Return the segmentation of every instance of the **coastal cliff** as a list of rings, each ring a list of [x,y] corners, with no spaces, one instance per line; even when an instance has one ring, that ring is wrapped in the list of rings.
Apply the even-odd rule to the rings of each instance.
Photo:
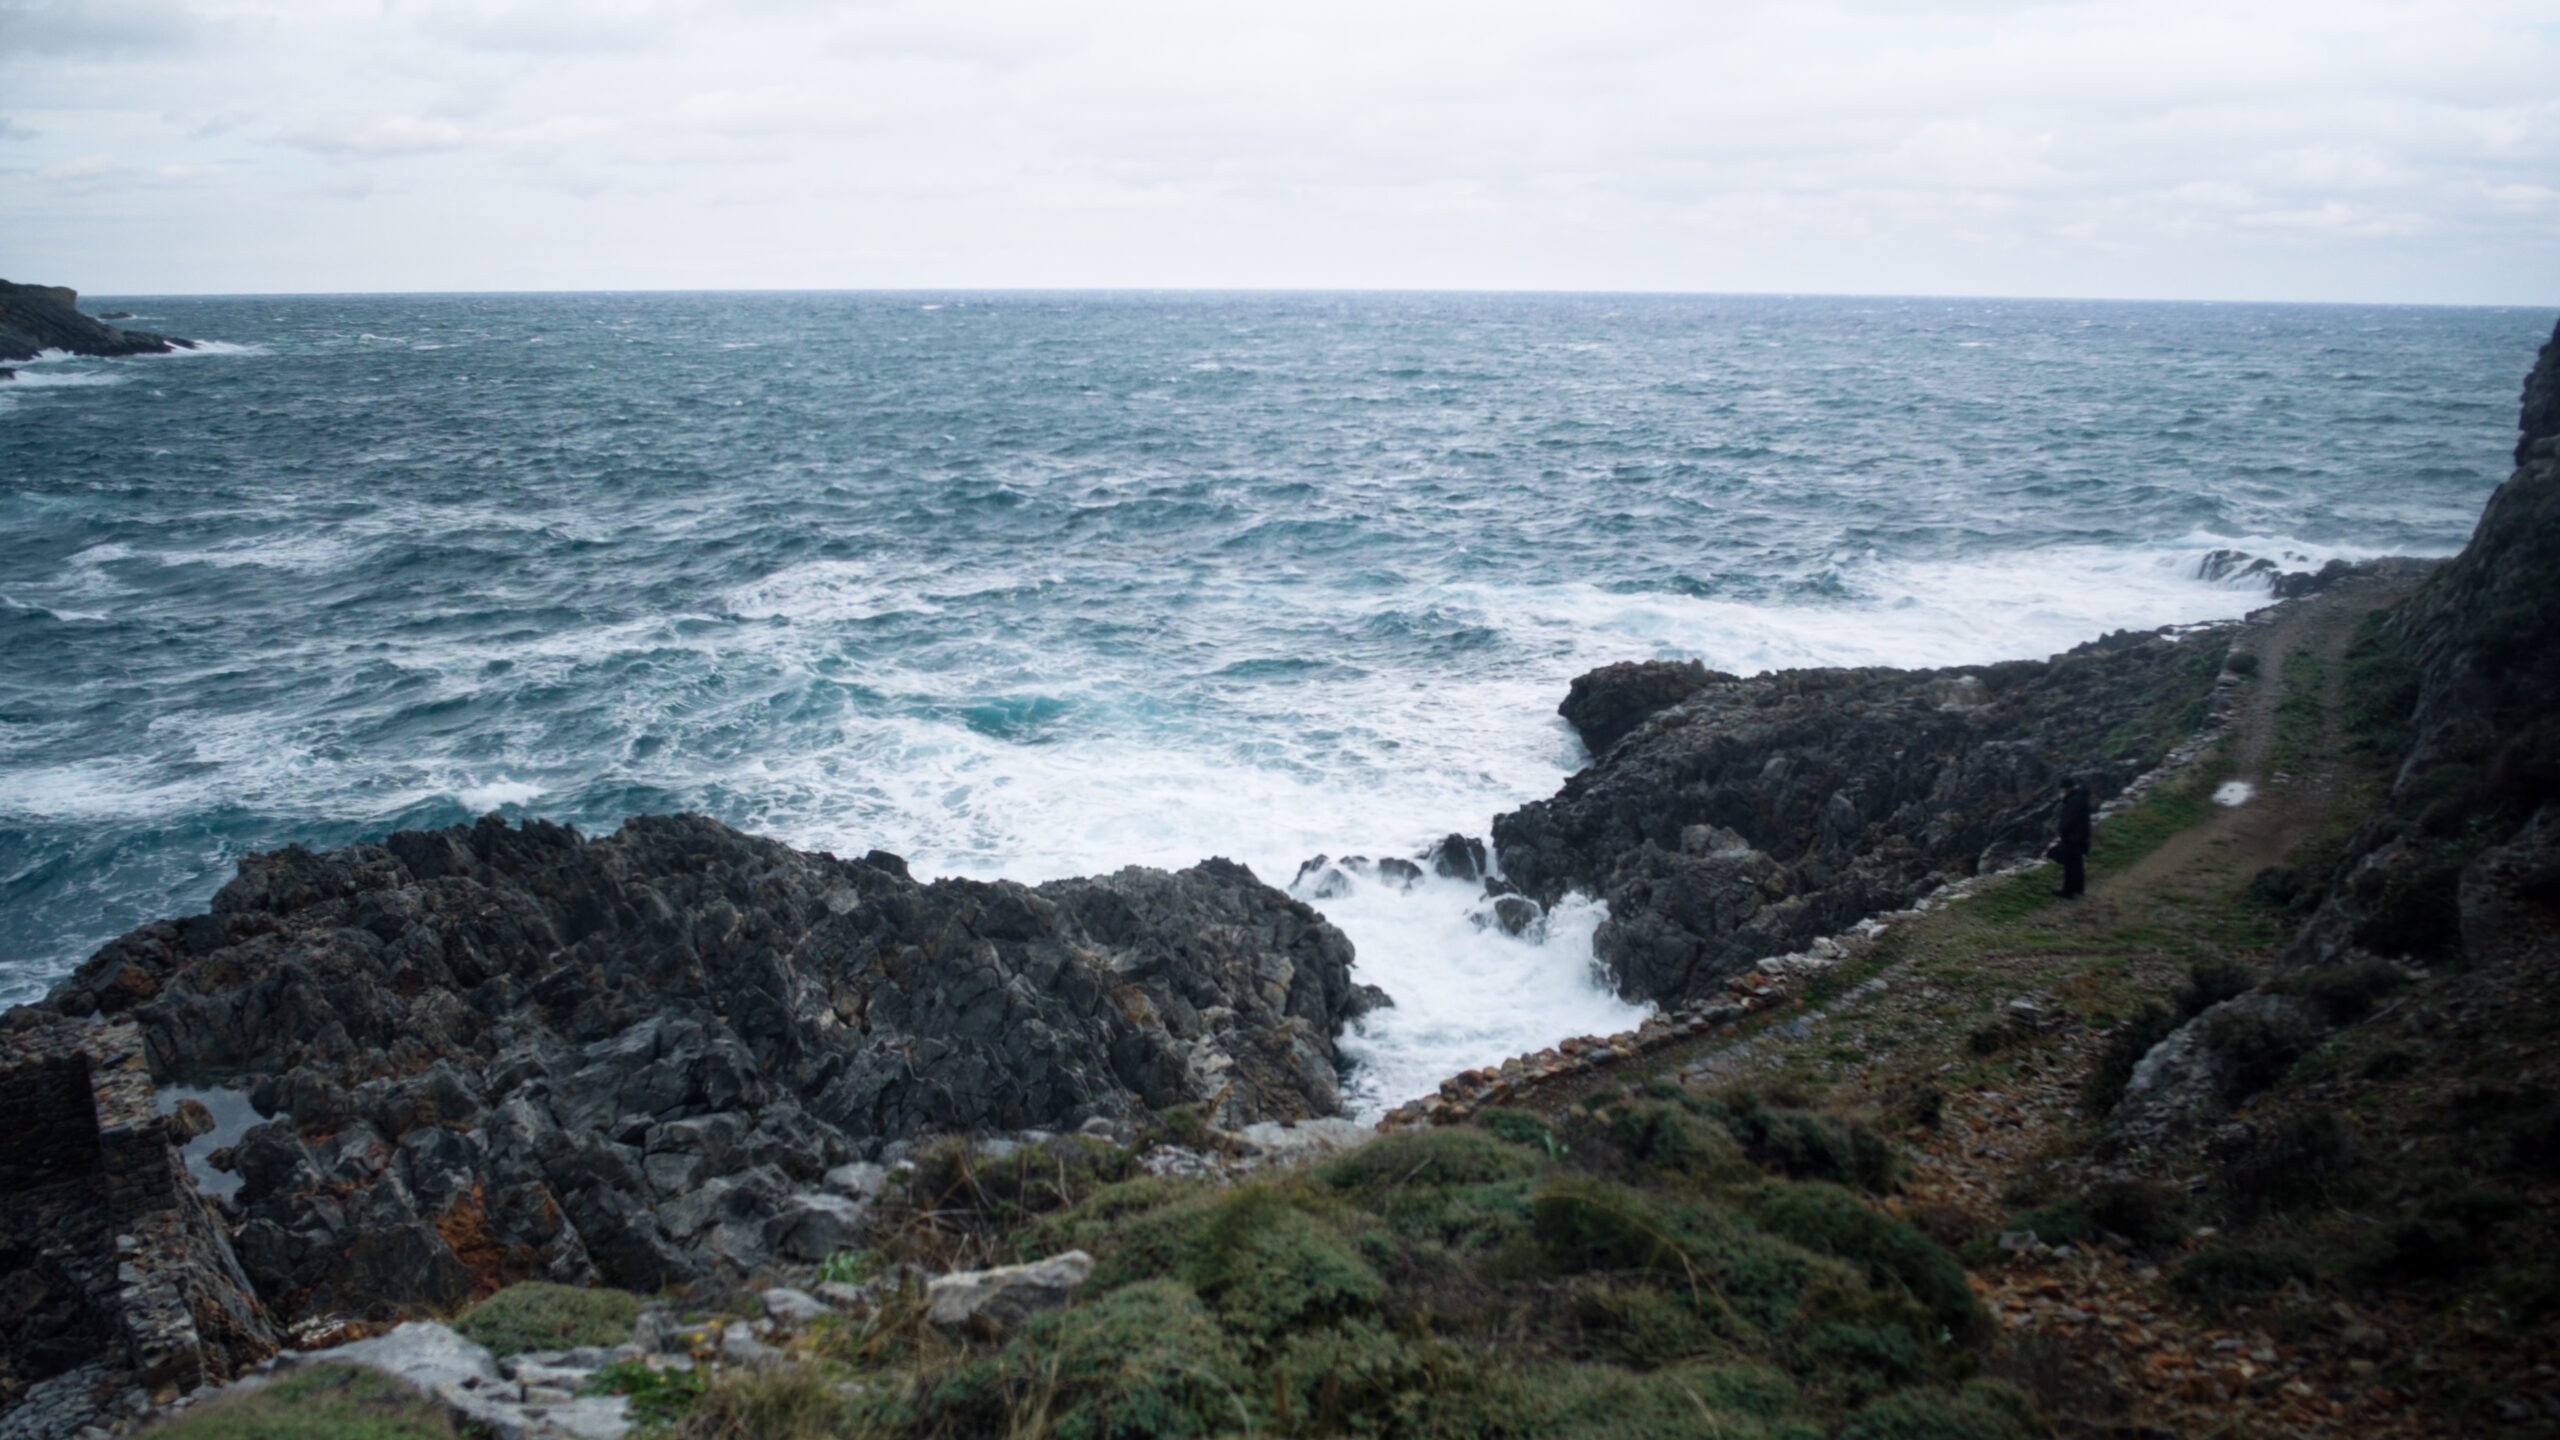
[[[29,360],[48,348],[97,358],[168,352],[180,348],[193,348],[196,342],[108,325],[77,310],[77,292],[63,287],[27,285],[0,280],[0,361]]]
[[[1944,670],[1838,669],[1777,672],[1744,679],[1678,663],[1615,666],[1580,678],[1562,708],[1596,757],[1554,796],[1495,819],[1492,838],[1506,879],[1547,905],[1574,889],[1606,898],[1611,915],[1594,940],[1597,956],[1624,997],[1673,1007],[1721,995],[1726,981],[1760,959],[1797,950],[1879,912],[1899,909],[1947,882],[2038,855],[2049,841],[2058,780],[2077,773],[2101,802],[2115,795],[2200,722],[2220,671],[2231,626],[2204,626],[2181,633],[2118,633],[2049,659]]]

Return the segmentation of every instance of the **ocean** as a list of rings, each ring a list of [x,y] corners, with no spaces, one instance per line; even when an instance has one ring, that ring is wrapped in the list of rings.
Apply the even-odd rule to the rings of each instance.
[[[36,361],[0,387],[0,1003],[32,999],[105,940],[145,920],[200,911],[243,854],[502,815],[550,817],[601,834],[635,813],[694,809],[810,849],[900,852],[919,874],[1039,879],[1227,855],[1283,886],[1313,854],[1409,855],[1552,789],[1587,758],[1554,709],[1574,674],[1620,658],[1695,657],[1729,671],[1830,664],[1948,665],[2051,653],[2108,630],[2235,616],[2268,601],[2264,585],[2199,578],[2202,557],[2225,547],[2313,566],[2331,557],[2452,553],[2510,463],[2517,389],[2551,317],[2521,309],[1602,295],[750,294],[109,298],[140,326],[215,342],[170,358]],[[1437,881],[1317,901],[1359,947],[1359,975],[1397,998],[1349,1040],[1356,1104],[1372,1114],[1463,1068],[1639,1018],[1590,973],[1596,905],[1566,906],[1538,941],[1482,929],[1476,887]]]

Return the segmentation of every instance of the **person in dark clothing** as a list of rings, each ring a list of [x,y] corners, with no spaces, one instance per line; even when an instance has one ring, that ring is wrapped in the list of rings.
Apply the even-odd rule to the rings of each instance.
[[[2058,894],[2066,898],[2077,898],[2085,892],[2085,859],[2091,847],[2091,810],[2089,792],[2078,777],[2068,777],[2063,782],[2057,843],[2052,853],[2063,865],[2063,879]]]

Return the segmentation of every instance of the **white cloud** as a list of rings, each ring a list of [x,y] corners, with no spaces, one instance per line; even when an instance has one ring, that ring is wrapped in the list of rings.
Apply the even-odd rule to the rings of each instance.
[[[1324,0],[1259,11],[1167,0],[546,0],[98,0],[76,25],[68,0],[0,0],[0,87],[49,166],[113,152],[141,176],[187,170],[193,232],[260,237],[228,248],[274,271],[204,270],[106,208],[63,203],[15,236],[58,268],[133,268],[88,284],[249,288],[629,284],[1337,284],[2214,294],[2407,299],[2550,299],[2560,267],[2548,196],[2560,163],[2560,107],[2546,81],[2560,55],[2547,0],[1976,3]],[[126,44],[119,88],[153,96],[150,114],[97,109],[96,61]]]

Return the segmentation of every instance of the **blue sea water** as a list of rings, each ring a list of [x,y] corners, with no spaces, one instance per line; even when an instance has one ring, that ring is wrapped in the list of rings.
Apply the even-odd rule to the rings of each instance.
[[[2241,614],[2265,591],[2195,578],[2211,548],[2323,558],[2455,550],[2509,462],[2518,384],[2551,317],[2527,310],[1700,297],[1380,295],[739,294],[119,299],[141,326],[220,342],[172,358],[40,361],[0,387],[0,1001],[26,1000],[128,926],[201,908],[244,852],[460,822],[492,809],[605,831],[634,813],[692,808],[809,847],[903,852],[920,873],[1043,878],[1227,854],[1281,884],[1313,853],[1405,854],[1551,789],[1585,758],[1553,708],[1574,673],[1619,658],[1696,655],[1729,670],[1821,663],[1951,664],[2046,654],[2105,630]],[[1567,908],[1537,944],[1479,931],[1456,884],[1324,901],[1398,1005],[1352,1042],[1369,1108],[1425,1090],[1443,1073],[1633,1017],[1589,977],[1590,906]]]

